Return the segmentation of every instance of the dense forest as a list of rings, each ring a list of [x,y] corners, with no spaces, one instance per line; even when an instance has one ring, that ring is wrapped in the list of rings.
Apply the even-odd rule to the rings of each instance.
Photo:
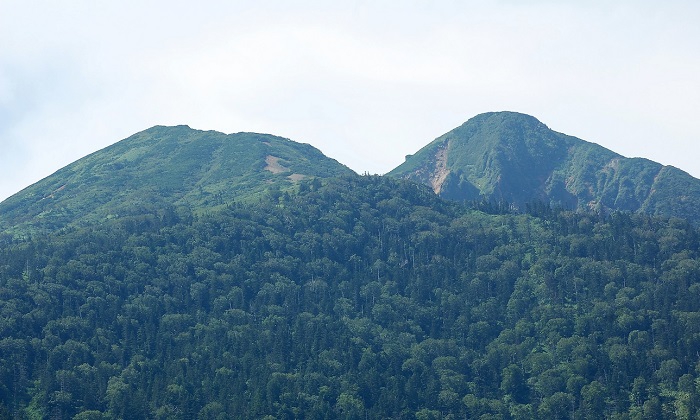
[[[622,213],[586,214],[530,205],[526,214],[508,214],[505,207],[453,203],[439,200],[428,187],[379,176],[348,177],[300,182],[298,192],[272,189],[255,203],[231,203],[222,210],[201,215],[185,207],[154,207],[142,212],[21,240],[0,236],[0,418],[109,419],[341,418],[626,419],[696,418],[700,413],[700,238],[697,228],[683,220]]]

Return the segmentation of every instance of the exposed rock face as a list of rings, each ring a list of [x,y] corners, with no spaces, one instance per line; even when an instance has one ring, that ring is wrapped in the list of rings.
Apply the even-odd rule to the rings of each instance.
[[[447,178],[450,172],[447,168],[447,161],[449,146],[449,142],[438,149],[435,158],[435,166],[434,171],[431,176],[431,185],[436,194],[440,194],[443,184]]]

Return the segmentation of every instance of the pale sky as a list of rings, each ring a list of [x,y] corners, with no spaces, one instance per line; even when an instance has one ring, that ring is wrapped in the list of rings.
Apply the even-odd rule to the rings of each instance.
[[[482,112],[509,110],[533,115],[552,129],[600,144],[628,157],[640,156],[680,168],[700,178],[700,24],[700,1],[556,1],[552,0],[466,1],[206,1],[0,0],[0,201],[86,155],[152,126],[186,124],[194,128],[228,133],[246,131],[269,133],[312,145],[358,172],[385,173],[435,138]]]

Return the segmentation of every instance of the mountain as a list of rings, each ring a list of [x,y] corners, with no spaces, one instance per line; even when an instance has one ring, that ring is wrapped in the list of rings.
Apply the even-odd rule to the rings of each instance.
[[[328,177],[354,173],[350,169],[327,157],[311,146],[271,135],[250,133],[225,134],[213,131],[198,131],[185,126],[168,127],[156,126],[132,136],[73,163],[0,203],[0,230],[22,233],[51,230],[82,222],[98,222],[114,217],[151,212],[162,213],[185,206],[200,212],[220,208],[234,201],[250,201],[266,190],[283,190],[293,188],[300,180],[318,177]]]
[[[396,177],[358,175],[309,146],[265,134],[201,132],[184,127],[154,127],[74,163],[0,204],[0,219],[7,234],[0,236],[0,418],[144,419],[309,418],[364,418],[645,419],[697,418],[700,413],[700,229],[686,219],[654,217],[643,213],[570,211],[558,207],[493,215],[432,193],[468,190],[466,183],[449,184],[459,168],[489,167],[472,186],[494,184],[502,195],[518,181],[523,199],[554,174],[571,173],[564,186],[599,175],[595,168],[613,161],[607,175],[615,179],[657,178],[656,189],[677,193],[675,178],[664,175],[669,168],[641,175],[629,169],[649,161],[627,160],[598,146],[551,132],[532,118],[515,114],[489,114],[481,124],[466,124],[453,141],[416,155],[433,163],[422,171],[431,187]],[[487,157],[481,162],[469,151],[478,150]]]
[[[478,115],[457,128],[439,137],[413,155],[407,157],[405,162],[393,170],[388,175],[412,180],[428,185],[443,198],[460,201],[484,200],[509,203],[523,210],[527,204],[539,202],[571,209],[642,212],[654,215],[675,216],[700,221],[700,181],[676,168],[659,164],[643,158],[627,158],[593,143],[553,131],[532,116],[511,112],[497,112]]]

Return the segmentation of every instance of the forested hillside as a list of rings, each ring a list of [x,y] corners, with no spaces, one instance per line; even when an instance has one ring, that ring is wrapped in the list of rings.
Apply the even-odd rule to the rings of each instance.
[[[700,268],[698,231],[685,220],[615,213],[606,216],[550,210],[546,205],[530,205],[528,214],[500,214],[485,204],[480,210],[438,199],[428,187],[377,176],[300,180],[299,192],[272,190],[255,202],[231,203],[216,212],[193,212],[184,207],[167,206],[21,240],[7,234],[0,239],[0,418],[156,419],[293,418],[561,418],[695,418],[700,407]]]

